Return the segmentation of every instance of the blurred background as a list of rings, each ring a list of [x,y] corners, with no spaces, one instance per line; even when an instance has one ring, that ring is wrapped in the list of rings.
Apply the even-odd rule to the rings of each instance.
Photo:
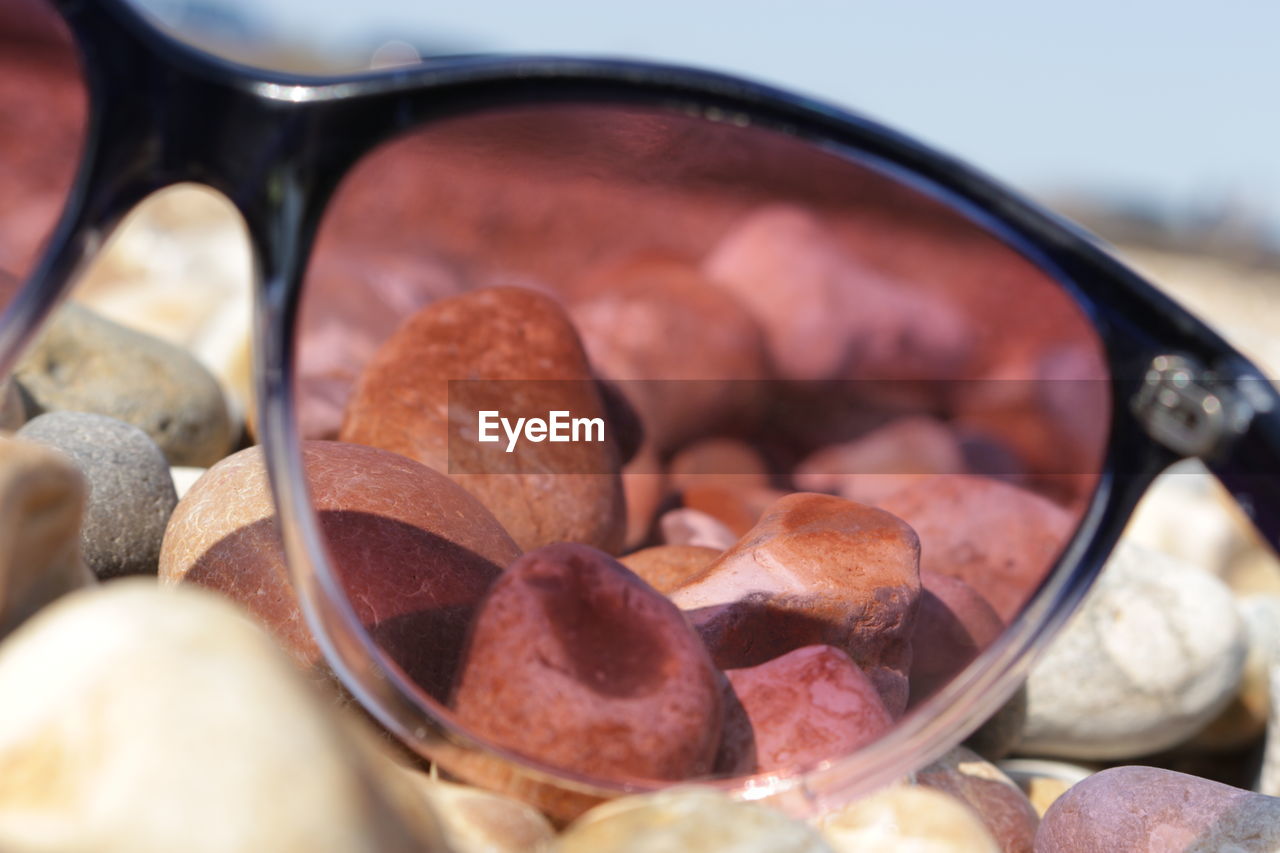
[[[429,55],[505,51],[591,54],[648,58],[733,72],[850,107],[918,136],[1079,217],[1102,220],[1122,236],[1211,242],[1238,255],[1276,254],[1280,247],[1280,112],[1273,107],[1280,76],[1280,4],[1235,0],[1207,5],[1186,0],[1031,4],[1009,0],[903,3],[887,0],[700,0],[651,0],[642,4],[587,4],[577,0],[424,3],[401,0],[134,0],[170,29],[215,50],[254,62],[301,70],[345,70]]]
[[[1070,4],[1034,4],[1008,0],[900,3],[893,0],[651,0],[642,4],[587,4],[577,0],[428,3],[389,0],[133,0],[163,27],[203,47],[242,61],[296,71],[347,71],[447,54],[519,51],[649,58],[737,73],[860,111],[960,157],[1093,229],[1190,307],[1207,317],[1276,376],[1280,376],[1280,150],[1280,115],[1274,99],[1280,79],[1280,3],[1230,0],[1208,5],[1187,0],[1079,0]]]

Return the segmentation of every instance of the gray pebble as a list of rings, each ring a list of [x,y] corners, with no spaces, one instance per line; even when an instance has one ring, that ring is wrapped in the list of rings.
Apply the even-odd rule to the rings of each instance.
[[[79,305],[68,304],[61,307],[14,373],[37,410],[28,412],[82,411],[107,415],[141,428],[156,442],[172,465],[209,466],[229,453],[234,435],[224,395],[214,376],[184,349],[116,324]]]
[[[164,455],[146,433],[134,426],[103,415],[75,412],[54,412],[34,418],[19,431],[18,436],[58,449],[72,459],[88,483],[88,502],[81,533],[81,544],[86,563],[100,579],[132,574],[156,574],[163,531],[178,500]]]

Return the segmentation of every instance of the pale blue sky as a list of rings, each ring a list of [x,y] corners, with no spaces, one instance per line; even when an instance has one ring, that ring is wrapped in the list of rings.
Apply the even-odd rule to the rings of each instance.
[[[897,2],[890,0],[661,0],[616,4],[571,0],[440,2],[401,0],[200,0],[201,4],[241,9],[245,17],[294,40],[365,50],[384,39],[450,44],[462,49],[584,53],[646,57],[730,71],[811,94],[869,114],[976,164],[1022,189],[1044,194],[1067,190],[1104,191],[1185,210],[1227,197],[1264,213],[1274,225],[1280,220],[1280,3],[1273,0],[1132,0]],[[145,5],[173,11],[192,0],[140,0]]]

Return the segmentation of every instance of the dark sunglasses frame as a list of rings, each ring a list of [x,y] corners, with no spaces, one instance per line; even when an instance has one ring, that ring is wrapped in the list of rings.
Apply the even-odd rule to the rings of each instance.
[[[201,53],[161,33],[120,0],[53,0],[75,37],[88,84],[90,112],[82,165],[58,226],[32,275],[0,321],[0,367],[8,370],[80,270],[130,209],[159,188],[181,182],[205,183],[230,199],[248,224],[258,285],[255,335],[260,431],[295,582],[320,645],[347,685],[389,728],[432,755],[451,748],[477,748],[464,733],[424,716],[395,669],[366,638],[330,571],[299,571],[299,565],[327,565],[316,521],[307,503],[292,401],[295,320],[309,251],[328,199],[355,161],[389,138],[432,121],[498,107],[583,103],[659,108],[719,121],[747,121],[857,160],[939,200],[999,237],[1060,282],[1091,320],[1104,345],[1111,377],[1112,418],[1104,470],[1077,532],[1029,605],[994,646],[895,731],[857,755],[864,770],[853,787],[864,789],[890,780],[894,751],[910,743],[924,763],[980,723],[1006,699],[1047,637],[1059,629],[1100,569],[1143,491],[1159,471],[1178,458],[1200,456],[1235,496],[1273,547],[1280,546],[1280,396],[1259,371],[1216,334],[1110,255],[1088,235],[945,155],[861,117],[763,86],[699,71],[633,62],[551,58],[464,58],[344,78],[307,78],[241,67]],[[773,781],[775,789],[795,788],[809,801],[852,790],[838,763],[800,777]],[[527,774],[588,792],[612,791],[532,764]],[[950,706],[965,695],[982,697],[952,713]],[[488,745],[488,752],[520,761]]]

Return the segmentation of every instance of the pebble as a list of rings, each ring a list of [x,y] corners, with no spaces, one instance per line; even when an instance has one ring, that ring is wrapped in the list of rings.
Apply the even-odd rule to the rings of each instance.
[[[820,645],[801,648],[754,667],[725,671],[736,701],[742,708],[750,726],[750,749],[737,756],[722,756],[723,767],[732,767],[734,775],[804,770],[851,753],[885,734],[895,723],[875,687],[843,650]]]
[[[954,748],[937,761],[917,772],[916,779],[918,784],[951,794],[972,807],[1004,853],[1031,853],[1040,818],[1022,790],[994,765],[962,746]]]
[[[184,348],[209,368],[227,394],[234,422],[240,422],[252,403],[252,327],[254,288],[251,248],[242,217],[224,195],[195,183],[172,186],[151,195],[131,211],[76,285],[75,300],[114,322]]]
[[[621,563],[659,592],[667,594],[698,575],[720,555],[721,550],[695,545],[660,545],[640,550],[619,558]]]
[[[658,523],[660,535],[663,543],[669,546],[694,546],[712,549],[718,553],[726,550],[737,543],[738,537],[730,528],[718,519],[704,512],[689,508],[681,508],[668,511],[661,516]]]
[[[821,380],[855,375],[897,377],[909,366],[931,379],[952,376],[953,365],[969,355],[972,333],[965,318],[945,302],[874,270],[846,252],[835,236],[815,214],[797,206],[774,204],[751,211],[713,248],[702,266],[709,278],[742,301],[762,325],[772,360],[782,378],[794,380]]]
[[[524,551],[558,541],[584,542],[612,553],[622,548],[626,522],[618,447],[607,424],[602,442],[521,442],[515,452],[506,453],[504,443],[480,444],[476,412],[493,408],[506,418],[531,417],[547,418],[552,411],[568,411],[573,418],[603,418],[606,410],[577,335],[561,307],[551,298],[530,290],[501,286],[437,301],[410,317],[370,360],[356,387],[339,436],[344,440],[401,453],[451,477],[485,504]],[[450,380],[490,380],[468,386],[450,385]]]
[[[921,597],[912,640],[913,655],[910,671],[911,694],[910,700],[913,705],[925,700],[962,670],[1002,633],[1005,625],[989,603],[968,584],[962,580],[925,570],[920,573]]]
[[[1153,767],[1126,766],[1100,771],[1072,787],[1051,806],[1044,817],[1036,839],[1036,853],[1087,853],[1104,850],[1110,853],[1156,853],[1161,850],[1194,853],[1270,853],[1280,848],[1280,800],[1197,777]]]
[[[525,553],[490,588],[471,626],[467,655],[450,703],[459,721],[479,736],[556,767],[606,780],[681,780],[709,773],[720,738],[722,707],[717,675],[705,648],[674,606],[610,556],[588,546],[563,543]]]
[[[73,460],[88,484],[88,502],[81,530],[82,553],[89,568],[101,580],[132,574],[156,574],[161,544],[167,522],[178,500],[165,456],[148,435],[139,428],[104,415],[67,411],[46,413],[30,421],[18,433],[19,437],[61,450]]]
[[[382,772],[386,760],[341,723],[326,700],[292,670],[267,637],[222,600],[196,590],[163,590],[144,580],[130,579],[73,594],[38,614],[0,647],[0,778],[0,846],[7,850],[182,851],[274,850],[363,851],[446,849],[436,820],[428,808]]]
[[[761,327],[737,298],[712,285],[693,265],[673,257],[641,254],[606,264],[588,273],[577,287],[582,295],[572,303],[571,313],[594,366],[604,378],[614,381],[642,418],[646,433],[657,449],[665,451],[728,427],[739,427],[752,420],[758,408],[762,380],[770,378]]]
[[[60,307],[16,369],[15,377],[38,409],[28,415],[57,411],[81,411],[110,416],[139,427],[155,441],[172,465],[207,466],[227,455],[235,436],[224,393],[211,373],[184,349],[116,324],[75,303]]]
[[[1026,753],[1073,759],[1121,759],[1157,751],[1180,743],[1208,724],[1231,698],[1241,680],[1248,640],[1230,591],[1215,577],[1168,556],[1122,540],[1079,610],[1033,668],[1028,681],[1028,716],[1022,748]]]
[[[84,478],[63,453],[25,440],[0,437],[0,544],[0,637],[51,601],[94,580],[81,558],[79,530],[84,510],[86,487]]]
[[[967,470],[964,452],[959,439],[949,427],[934,418],[915,416],[896,419],[851,441],[827,446],[815,451],[797,466],[794,475],[796,485],[803,490],[832,492],[851,500],[874,505],[893,491],[911,485],[922,475],[961,474]]]
[[[715,790],[696,787],[678,787],[655,793],[621,798],[594,808],[576,821],[559,838],[554,853],[656,853],[660,851],[680,851],[684,853],[832,853],[832,849],[814,829],[763,804],[736,801]]]
[[[817,824],[823,836],[837,853],[1002,853],[991,834],[966,803],[944,792],[927,787],[899,785],[855,801],[822,817]]]
[[[832,645],[848,653],[876,686],[887,708],[895,717],[903,712],[907,700],[911,637],[920,596],[919,544],[911,528],[890,514],[831,496],[797,493],[776,501],[752,530],[695,579],[670,595],[696,626],[721,669],[752,667],[800,647],[816,644]]]
[[[550,846],[556,837],[552,825],[540,812],[523,802],[471,786],[447,782],[414,769],[398,768],[413,788],[422,795],[439,819],[451,853],[526,853]]]
[[[686,446],[673,455],[667,466],[668,478],[673,490],[686,490],[702,486],[710,486],[733,491],[751,488],[766,488],[771,484],[767,463],[754,447],[738,439],[718,437],[702,440]]]
[[[445,476],[397,454],[358,445],[312,440],[302,446],[307,479],[339,581],[344,584],[358,616],[383,648],[420,687],[441,700],[446,696],[461,654],[470,617],[492,580],[519,555],[519,549],[484,506]],[[259,448],[253,446],[212,466],[179,503],[167,529],[160,556],[160,576],[166,583],[193,583],[222,592],[248,609],[282,643],[303,669],[326,665],[303,617],[289,578]]]
[[[1077,765],[1044,759],[1022,758],[1001,760],[996,766],[1025,793],[1038,814],[1042,817],[1053,803],[1071,787],[1089,777],[1095,770]]]
[[[983,596],[1006,623],[1015,617],[1029,596],[1045,577],[1075,527],[1070,513],[1040,495],[993,479],[966,475],[934,476],[887,496],[878,506],[906,521],[920,537],[923,570],[962,579]]]

